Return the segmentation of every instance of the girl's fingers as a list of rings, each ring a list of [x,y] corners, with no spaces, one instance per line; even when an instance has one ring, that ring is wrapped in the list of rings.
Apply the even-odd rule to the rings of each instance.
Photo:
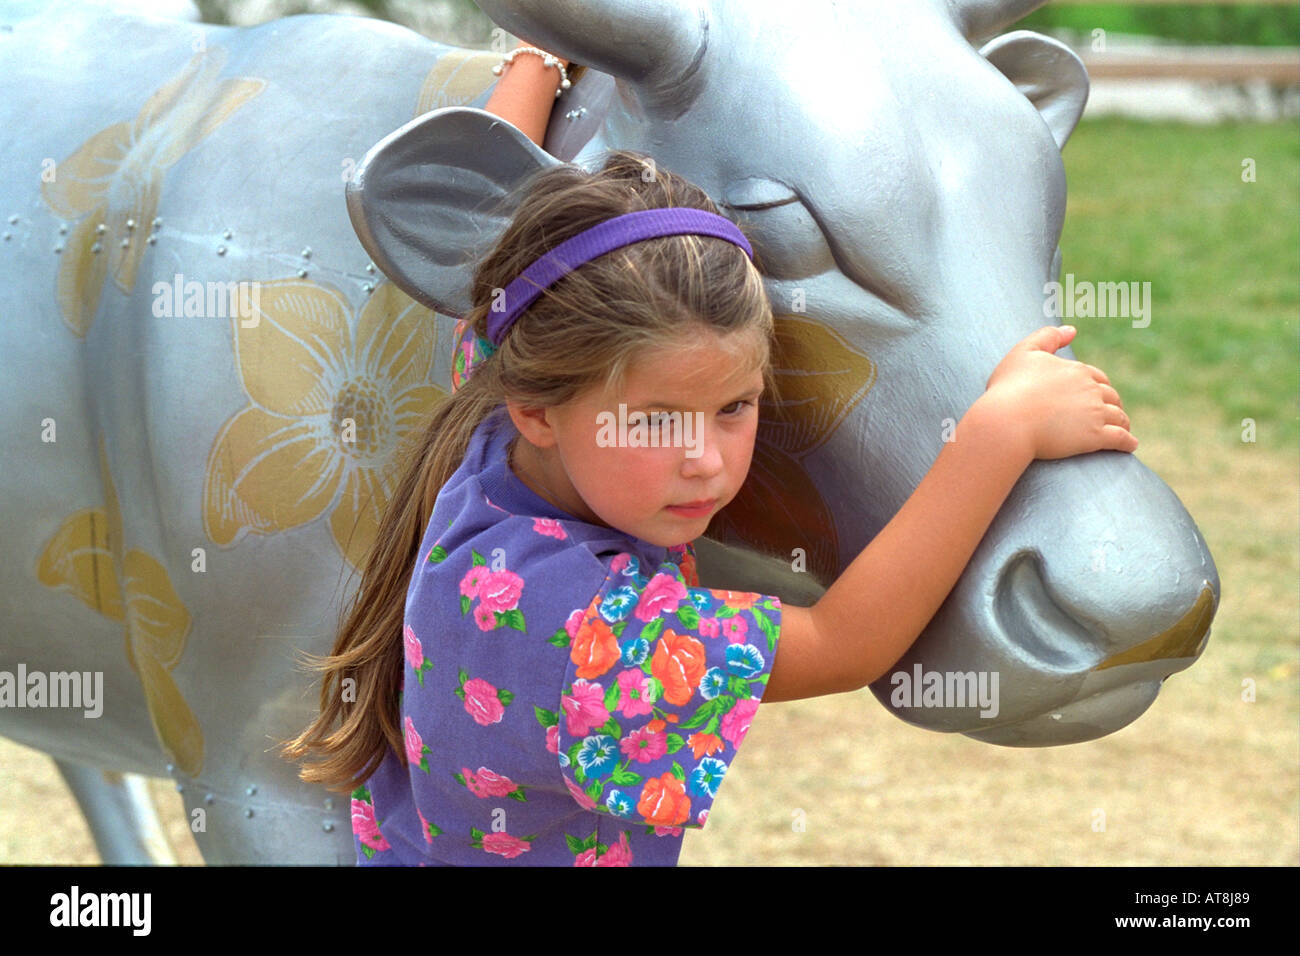
[[[1110,384],[1102,384],[1102,393],[1108,403],[1123,408],[1122,402],[1117,391]]]
[[[1130,429],[1131,423],[1130,419],[1124,411],[1116,405],[1108,404],[1106,408],[1107,416],[1107,426],[1118,425],[1126,430]]]

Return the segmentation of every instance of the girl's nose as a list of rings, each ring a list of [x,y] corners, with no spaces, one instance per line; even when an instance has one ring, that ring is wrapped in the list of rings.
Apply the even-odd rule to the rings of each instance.
[[[689,477],[710,477],[721,471],[724,465],[723,444],[717,440],[711,429],[706,426],[692,434],[688,434],[685,443],[682,470],[683,475]]]

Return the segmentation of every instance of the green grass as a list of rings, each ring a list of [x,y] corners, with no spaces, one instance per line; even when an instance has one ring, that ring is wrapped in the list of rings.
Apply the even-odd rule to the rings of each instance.
[[[1050,4],[1015,23],[1015,28],[1049,31],[1053,28],[1065,28],[1088,34],[1093,30],[1158,37],[1187,44],[1226,44],[1295,46],[1300,43],[1300,9],[1293,6],[1258,4],[1180,4],[1137,6],[1119,3]]]
[[[1076,356],[1107,371],[1127,406],[1176,410],[1185,398],[1213,404],[1225,428],[1240,430],[1244,417],[1256,421],[1257,440],[1276,447],[1300,442],[1300,134],[1296,123],[1240,124],[1206,127],[1109,119],[1081,123],[1063,151],[1069,194],[1062,244],[1063,272],[1091,282],[1151,282],[1150,326],[1133,329],[1131,320],[1113,317],[1062,319],[1079,327]],[[1242,161],[1255,161],[1255,182],[1243,182]]]

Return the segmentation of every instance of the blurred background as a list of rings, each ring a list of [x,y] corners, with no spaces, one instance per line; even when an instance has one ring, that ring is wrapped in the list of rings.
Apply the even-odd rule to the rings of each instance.
[[[1208,648],[1196,666],[1172,677],[1149,712],[1124,730],[1094,742],[1050,749],[1007,749],[919,730],[894,719],[866,692],[762,708],[705,831],[687,837],[682,864],[865,864],[1300,865],[1300,596],[1300,55],[1300,7],[1293,3],[1077,3],[1056,1],[1016,25],[1058,36],[1087,63],[1094,87],[1083,120],[1063,151],[1070,193],[1062,241],[1064,272],[1091,281],[1150,281],[1152,322],[1145,329],[1103,318],[1076,318],[1075,356],[1104,369],[1119,391],[1141,444],[1137,455],[1175,490],[1206,538],[1221,575],[1222,599]],[[46,756],[0,739],[0,863],[96,863],[99,859],[75,804]],[[493,24],[468,0],[138,0],[108,6],[222,24],[249,25],[304,12],[386,17],[445,43],[488,48]],[[201,863],[170,780],[151,785],[181,863]]]

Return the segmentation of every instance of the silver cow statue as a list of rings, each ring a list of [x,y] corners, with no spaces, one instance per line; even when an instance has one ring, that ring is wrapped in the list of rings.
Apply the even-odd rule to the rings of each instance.
[[[810,603],[902,505],[1008,348],[1044,322],[1044,286],[1058,275],[1066,188],[1060,152],[1080,116],[1089,85],[1080,61],[1060,43],[1026,31],[998,34],[1042,0],[808,0],[515,0],[479,3],[501,26],[588,67],[555,108],[542,151],[509,124],[483,112],[498,55],[446,47],[379,20],[304,15],[244,29],[115,16],[58,3],[0,7],[0,157],[4,161],[0,327],[5,562],[0,563],[0,733],[51,754],[81,802],[106,861],[151,861],[152,810],[131,774],[173,776],[208,862],[352,862],[348,800],[302,784],[273,747],[309,721],[317,701],[297,652],[326,652],[394,482],[393,453],[448,390],[455,333],[472,262],[506,223],[486,212],[531,170],[563,160],[595,167],[606,148],[632,148],[701,185],[746,231],[759,251],[777,314],[784,414],[764,422],[746,490],[698,543],[702,581]],[[892,674],[872,690],[905,721],[998,744],[1035,747],[1089,740],[1128,725],[1152,703],[1163,680],[1201,654],[1219,598],[1219,578],[1202,537],[1174,494],[1132,454],[1103,452],[1032,465],[1015,488],[947,601],[893,675],[999,675],[997,711],[899,698]]]

